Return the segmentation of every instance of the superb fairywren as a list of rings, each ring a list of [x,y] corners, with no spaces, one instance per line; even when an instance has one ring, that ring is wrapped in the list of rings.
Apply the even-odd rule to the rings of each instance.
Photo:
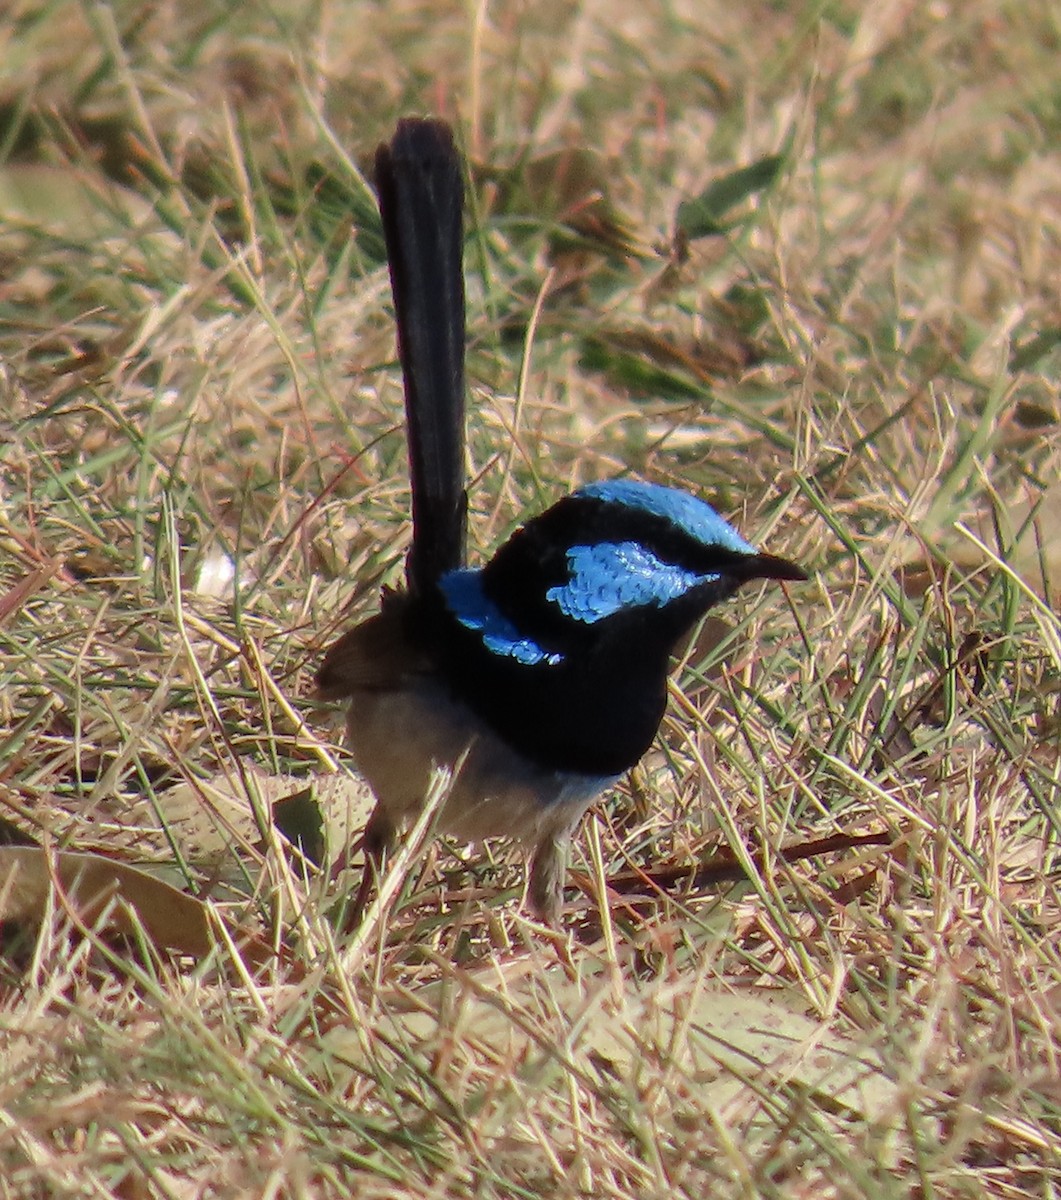
[[[405,823],[422,811],[433,770],[441,765],[455,772],[437,829],[469,841],[495,836],[514,838],[530,849],[529,898],[535,913],[552,922],[559,915],[567,842],[592,800],[638,762],[657,732],[665,707],[669,659],[677,643],[709,608],[754,579],[803,580],[805,572],[785,559],[759,553],[701,499],[669,487],[625,480],[592,483],[567,496],[517,531],[482,568],[465,567],[464,414],[464,301],[462,267],[462,173],[451,132],[443,122],[407,118],[376,155],[377,186],[389,261],[405,390],[412,498],[413,533],[405,591],[384,591],[380,612],[344,634],[327,652],[317,679],[324,698],[349,698],[348,736],[354,760],[378,799],[363,836],[367,868],[355,908],[360,912],[384,856]]]

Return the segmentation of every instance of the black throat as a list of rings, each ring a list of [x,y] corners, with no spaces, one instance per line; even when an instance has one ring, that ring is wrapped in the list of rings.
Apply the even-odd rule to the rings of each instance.
[[[443,607],[434,607],[432,623],[442,659],[441,668],[455,694],[511,746],[536,764],[548,769],[594,775],[618,775],[637,764],[654,739],[666,707],[668,669],[675,644],[711,604],[736,590],[737,581],[711,584],[712,595],[691,598],[688,604],[665,614],[655,607],[633,608],[577,632],[582,635],[577,645],[569,637],[562,661],[527,664],[487,649],[479,633],[465,628]]]

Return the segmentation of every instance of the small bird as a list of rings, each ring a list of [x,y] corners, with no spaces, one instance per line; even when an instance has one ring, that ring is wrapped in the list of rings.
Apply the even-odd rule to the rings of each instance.
[[[707,610],[757,578],[797,582],[807,575],[789,560],[758,552],[704,501],[678,489],[626,479],[589,483],[527,522],[480,568],[465,565],[467,495],[464,486],[464,309],[461,163],[449,127],[439,120],[407,118],[376,154],[376,179],[389,263],[405,396],[414,528],[404,590],[384,590],[380,611],[341,636],[327,651],[317,677],[321,698],[349,701],[348,738],[355,764],[373,789],[377,803],[364,832],[365,872],[354,908],[359,915],[387,854],[405,825],[422,812],[433,773],[440,766],[454,773],[436,828],[466,842],[498,836],[515,839],[529,851],[528,899],[534,914],[554,925],[561,912],[567,844],[588,806],[639,761],[655,736],[666,707],[668,666],[675,647]]]

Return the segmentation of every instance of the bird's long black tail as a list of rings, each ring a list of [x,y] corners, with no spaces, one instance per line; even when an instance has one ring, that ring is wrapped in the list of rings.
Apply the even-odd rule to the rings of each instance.
[[[400,121],[393,139],[379,147],[376,157],[376,179],[389,263],[404,384],[412,498],[413,538],[406,568],[409,588],[423,594],[443,573],[465,562],[467,500],[464,485],[464,364],[465,318],[462,255],[463,181],[460,160],[449,125],[439,120],[408,118]]]

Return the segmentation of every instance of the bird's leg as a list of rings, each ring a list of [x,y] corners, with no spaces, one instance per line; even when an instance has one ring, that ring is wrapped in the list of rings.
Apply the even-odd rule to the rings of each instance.
[[[546,924],[556,927],[559,923],[563,898],[563,882],[565,874],[569,831],[559,833],[551,831],[538,842],[533,851],[529,862],[528,898],[533,913]]]
[[[387,855],[393,848],[397,838],[397,829],[387,813],[377,804],[368,821],[362,836],[362,847],[364,855],[363,873],[356,896],[344,922],[344,930],[349,933],[360,925],[373,887],[378,887]]]

